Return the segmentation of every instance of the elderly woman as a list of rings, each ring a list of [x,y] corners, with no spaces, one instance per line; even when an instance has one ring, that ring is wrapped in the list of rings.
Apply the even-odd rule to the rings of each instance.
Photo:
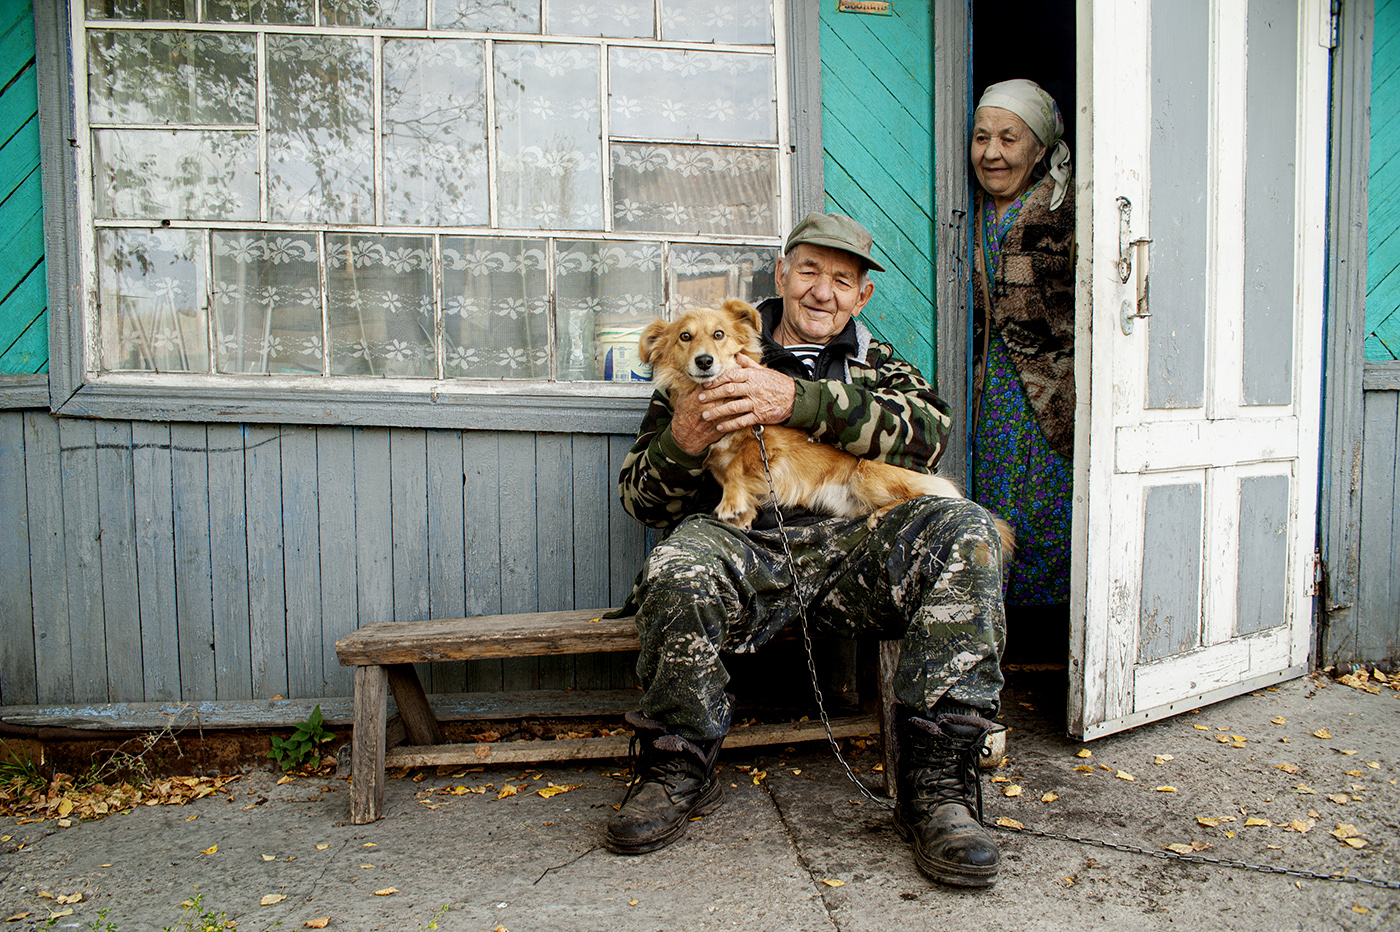
[[[1007,606],[1062,605],[1069,597],[1072,461],[1075,396],[1073,356],[1074,320],[1073,250],[1074,200],[1068,147],[1062,139],[1063,121],[1054,100],[1033,81],[1013,80],[989,86],[975,109],[970,155],[976,179],[974,302],[974,370],[972,414],[972,489],[974,499],[1012,524],[1019,539],[1015,559],[1008,564],[1005,578]]]

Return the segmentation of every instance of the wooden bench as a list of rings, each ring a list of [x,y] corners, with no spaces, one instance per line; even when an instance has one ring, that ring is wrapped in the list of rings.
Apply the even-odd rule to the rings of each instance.
[[[640,648],[633,617],[606,618],[610,608],[418,621],[371,623],[335,642],[340,664],[355,667],[353,725],[351,819],[356,825],[374,821],[382,817],[386,767],[526,762],[624,756],[628,748],[628,737],[571,738],[542,741],[459,744],[444,743],[443,732],[425,694],[413,663],[628,651]],[[847,737],[870,733],[878,727],[887,738],[893,737],[893,670],[898,657],[898,641],[884,641],[880,648],[881,715],[843,717],[830,721],[834,737]],[[725,747],[759,746],[825,738],[821,721],[806,721],[788,724],[735,727],[726,738]],[[895,752],[892,740],[884,740],[882,746],[886,793],[893,795]],[[391,691],[399,713],[392,721],[387,712]],[[516,696],[528,702],[528,693]]]

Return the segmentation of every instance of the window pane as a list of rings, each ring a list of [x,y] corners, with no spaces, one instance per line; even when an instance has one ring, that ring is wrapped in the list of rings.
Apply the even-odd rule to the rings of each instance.
[[[652,37],[654,33],[654,0],[613,0],[603,3],[592,0],[551,0],[549,8],[549,33],[559,35],[626,37]]]
[[[323,366],[321,311],[317,238],[314,234],[270,233],[264,234],[235,231],[216,231],[211,234],[218,371],[237,373],[300,373],[321,374]]]
[[[670,313],[672,317],[696,307],[719,307],[727,298],[736,297],[754,304],[777,293],[774,277],[779,250],[774,247],[738,246],[734,247],[696,246],[678,244],[672,247],[670,266]]]
[[[332,374],[343,375],[410,377],[436,377],[434,330],[432,239],[428,236],[326,235],[327,282]]]
[[[660,243],[614,243],[583,241],[559,241],[556,254],[557,346],[560,380],[604,379],[609,347],[635,347],[643,328],[661,314],[663,304],[662,251]],[[628,381],[624,366],[614,376]]]
[[[103,218],[164,220],[173,219],[258,220],[257,142],[254,133],[216,131],[94,130],[94,190],[96,214]]]
[[[579,46],[503,44],[495,46],[498,138],[500,217],[501,226],[534,229],[602,229],[602,180],[597,48]]]
[[[448,377],[543,379],[549,377],[547,320],[549,305],[546,270],[546,241],[528,240],[444,237],[442,242],[445,372]]]
[[[194,21],[196,17],[196,0],[87,0],[85,9],[88,17],[96,19],[170,21]]]
[[[206,17],[209,21],[264,24],[287,24],[310,25],[314,22],[313,12],[315,0],[205,0]]]
[[[157,231],[104,229],[97,231],[103,352],[102,367],[108,370],[137,370],[171,372],[208,372],[208,329],[205,298],[203,238],[198,232],[170,230]]]
[[[95,122],[192,123],[257,123],[255,42],[251,36],[209,33],[96,31],[89,34],[89,87],[90,119]]]
[[[725,140],[776,142],[776,98],[773,56],[764,55],[627,48],[610,49],[611,134],[649,138]]]
[[[613,145],[613,215],[616,231],[634,231],[766,235],[779,234],[775,150],[688,146]]]
[[[373,66],[372,39],[348,38],[268,36],[267,42],[268,68],[268,150],[270,211],[273,219],[312,222],[373,223]]]
[[[489,219],[486,152],[483,43],[472,40],[387,40],[384,45],[384,153],[386,221],[412,225],[485,225]]]
[[[540,33],[540,0],[438,0],[436,7],[436,24],[438,28],[458,29],[476,31],[533,33]]]
[[[427,0],[321,0],[321,21],[323,25],[425,28],[427,23]]]
[[[672,41],[708,41],[737,44],[772,44],[774,39],[770,0],[731,0],[721,3],[710,0],[665,0],[663,7],[663,38]]]

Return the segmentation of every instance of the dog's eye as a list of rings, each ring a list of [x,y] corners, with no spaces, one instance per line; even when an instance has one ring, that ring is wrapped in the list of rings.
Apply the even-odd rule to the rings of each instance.
[[[721,330],[717,330],[711,335],[715,341],[722,341],[725,337],[725,332]]]
[[[687,331],[682,331],[679,335],[678,339],[682,342],[690,342],[692,339],[692,334]]]

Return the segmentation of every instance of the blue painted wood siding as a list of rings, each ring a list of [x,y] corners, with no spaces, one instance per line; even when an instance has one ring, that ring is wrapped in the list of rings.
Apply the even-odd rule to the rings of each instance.
[[[165,424],[54,418],[40,411],[0,412],[0,577],[0,704],[349,696],[352,675],[335,660],[334,640],[367,622],[614,605],[625,598],[645,553],[646,534],[616,501],[615,479],[632,438],[623,436],[247,425]],[[424,686],[434,692],[513,689],[626,688],[633,684],[632,660],[624,654],[433,665]]]
[[[880,16],[835,12],[835,3],[821,2],[821,50],[824,168],[827,209],[852,216],[872,231],[876,255],[888,271],[874,274],[875,294],[860,320],[931,378],[935,377],[933,178],[932,18],[929,3],[907,0],[893,4],[894,16]]]
[[[39,163],[39,140],[32,4],[27,0],[0,0],[0,164],[5,168],[0,185],[0,374],[35,374],[48,370],[46,291]]]
[[[1376,0],[1372,68],[1370,167],[1368,189],[1368,248],[1365,359],[1377,362],[1400,360],[1400,0]]]

